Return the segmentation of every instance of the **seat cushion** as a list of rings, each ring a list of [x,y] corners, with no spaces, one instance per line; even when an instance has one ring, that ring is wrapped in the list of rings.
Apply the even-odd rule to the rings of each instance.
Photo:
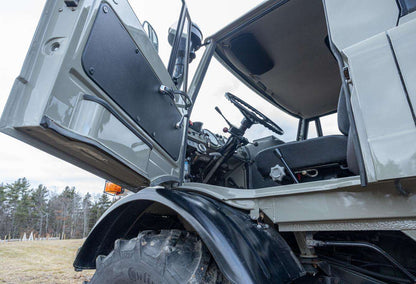
[[[255,161],[258,169],[263,176],[268,176],[271,168],[277,164],[283,166],[281,162],[274,153],[275,148],[279,148],[285,159],[291,169],[304,169],[317,166],[334,163],[346,162],[347,144],[348,136],[340,135],[332,135],[300,141],[290,142],[266,149],[262,151],[256,156]]]

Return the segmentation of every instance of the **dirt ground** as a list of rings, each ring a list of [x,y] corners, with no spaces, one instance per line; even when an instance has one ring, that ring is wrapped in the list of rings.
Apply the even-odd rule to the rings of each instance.
[[[90,279],[94,272],[91,270],[79,272],[75,272],[72,265],[77,250],[81,245],[83,240],[55,240],[53,241],[35,241],[4,243],[0,243],[0,283],[81,283]]]

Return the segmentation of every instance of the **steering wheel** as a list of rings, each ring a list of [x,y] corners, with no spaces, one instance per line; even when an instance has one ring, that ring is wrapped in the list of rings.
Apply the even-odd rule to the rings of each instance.
[[[267,117],[259,111],[241,99],[232,94],[227,92],[225,95],[226,98],[237,107],[244,116],[246,119],[250,120],[253,124],[258,123],[279,135],[285,134],[284,133],[284,132],[280,127]]]

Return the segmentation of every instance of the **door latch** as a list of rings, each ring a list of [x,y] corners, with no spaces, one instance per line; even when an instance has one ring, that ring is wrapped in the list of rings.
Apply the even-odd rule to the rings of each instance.
[[[164,95],[168,95],[172,100],[174,103],[175,101],[175,95],[179,95],[182,99],[184,103],[184,107],[186,111],[187,110],[192,106],[192,101],[188,95],[188,94],[182,91],[178,90],[174,90],[171,88],[164,85],[161,85],[159,89],[159,92]]]
[[[169,96],[172,100],[174,103],[175,101],[175,95],[179,95],[182,99],[184,103],[184,107],[186,111],[187,110],[192,106],[192,101],[186,93],[182,91],[176,90],[174,90],[164,85],[160,85],[159,91],[161,94]],[[182,115],[180,120],[176,123],[174,127],[177,129],[181,129],[185,118],[189,118],[189,113],[185,113],[187,114]]]
[[[181,129],[184,121],[186,119],[184,118],[189,118],[189,116],[190,115],[186,114],[182,116],[179,122],[176,123],[175,126],[176,129]]]
[[[179,95],[182,99],[184,103],[183,107],[187,110],[192,106],[192,101],[188,94],[184,92],[178,90],[174,90],[162,84],[159,88],[159,92],[163,95],[169,96],[171,98],[174,103],[175,101],[175,95]],[[175,128],[177,129],[181,129],[184,121],[185,121],[185,118],[189,118],[189,113],[187,113],[182,115],[180,120],[176,123],[175,124]]]

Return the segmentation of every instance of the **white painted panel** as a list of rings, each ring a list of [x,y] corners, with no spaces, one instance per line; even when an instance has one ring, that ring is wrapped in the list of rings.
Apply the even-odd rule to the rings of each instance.
[[[396,26],[399,15],[399,9],[395,0],[325,0],[327,15],[330,26],[332,40],[339,50],[341,50],[395,26]]]
[[[399,23],[399,24],[403,24],[412,20],[416,19],[416,12],[411,12],[413,13],[410,13],[400,18]]]
[[[416,19],[415,19],[388,31],[394,50],[405,85],[407,90],[410,101],[414,109],[416,109]]]
[[[382,180],[416,175],[416,129],[407,99],[386,33],[383,32],[367,40],[363,41],[344,50],[350,70],[354,91],[352,92],[353,108],[354,113],[360,113],[355,117],[356,121],[366,132],[359,131],[361,148],[369,148],[375,171],[376,180]]]

